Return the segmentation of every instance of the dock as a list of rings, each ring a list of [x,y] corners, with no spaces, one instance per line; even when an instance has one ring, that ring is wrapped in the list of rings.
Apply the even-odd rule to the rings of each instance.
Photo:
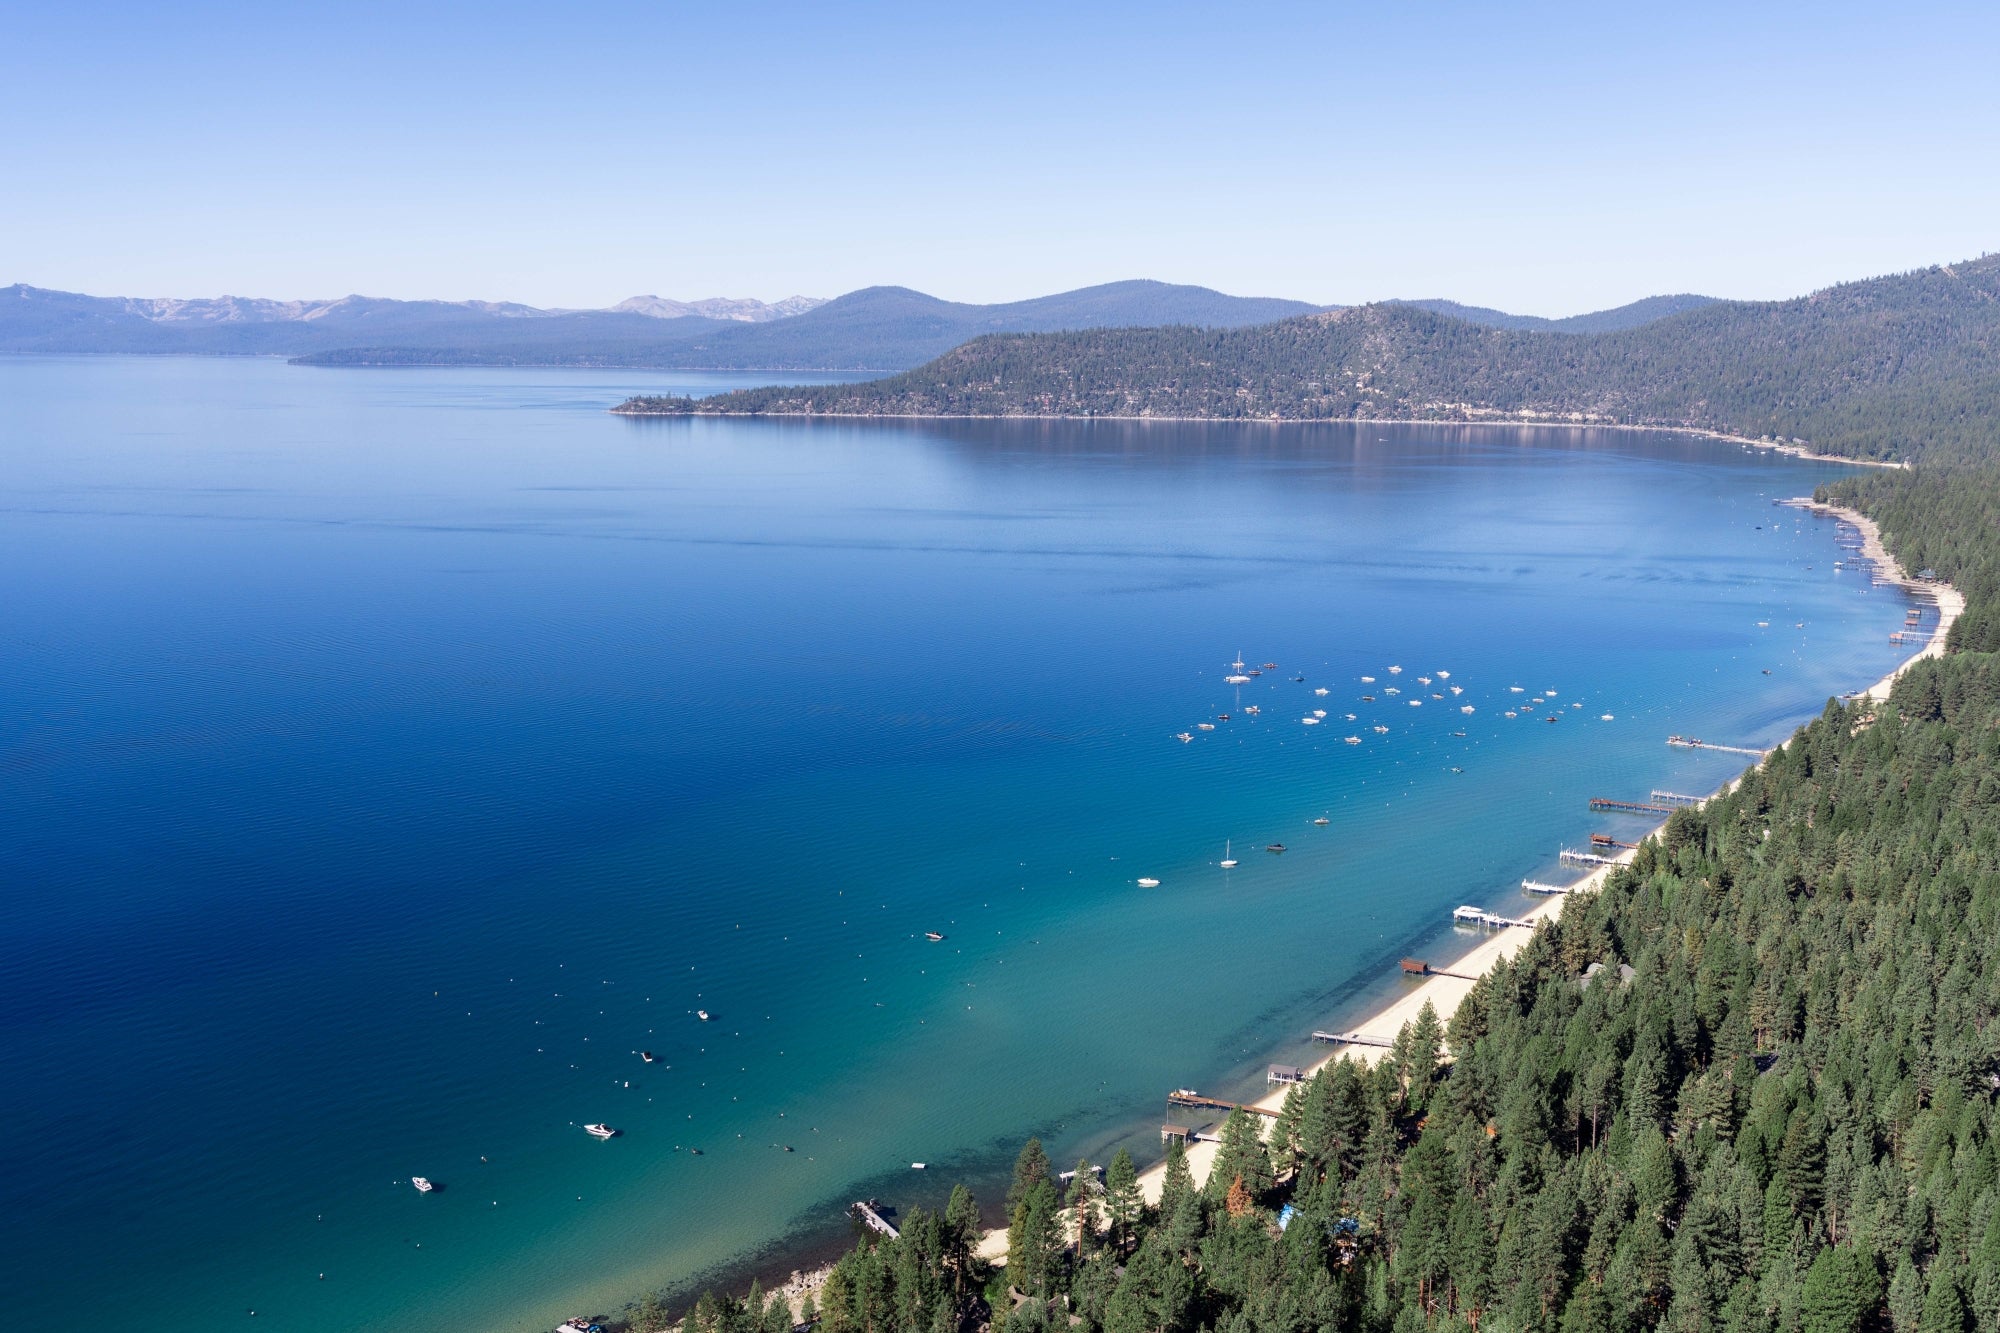
[[[1366,1046],[1384,1049],[1392,1048],[1394,1044],[1391,1039],[1366,1035],[1357,1032],[1339,1033],[1323,1031],[1314,1031],[1311,1035],[1312,1041],[1333,1044],[1344,1044]]]
[[[871,1229],[891,1239],[897,1239],[900,1231],[877,1210],[882,1206],[875,1200],[853,1202],[850,1208],[850,1214],[858,1218]]]
[[[1471,981],[1477,981],[1479,977],[1449,971],[1433,967],[1423,960],[1406,958],[1401,960],[1400,965],[1402,972],[1407,975],[1424,976],[1439,976]],[[1321,1039],[1325,1034],[1315,1033],[1315,1039]]]
[[[1515,927],[1533,929],[1534,923],[1524,920],[1509,918],[1468,905],[1462,905],[1452,911],[1453,922],[1496,927]]]
[[[1558,858],[1562,864],[1586,866],[1596,868],[1611,867],[1620,864],[1616,859],[1598,854],[1565,849],[1561,849]]]
[[[1674,735],[1667,739],[1668,745],[1685,748],[1704,749],[1761,758],[1768,754],[1767,750],[1713,743],[1696,738]]]
[[[1637,851],[1639,844],[1621,841],[1602,833],[1592,833],[1590,837],[1590,844],[1594,847],[1606,847]]]
[[[1170,1105],[1230,1111],[1240,1109],[1273,1119],[1278,1118],[1280,1112],[1250,1104],[1242,1104],[1181,1091],[1168,1093],[1167,1100]]]
[[[1670,815],[1674,808],[1652,804],[1625,802],[1599,797],[1592,797],[1589,801],[1589,808],[1593,811],[1610,811],[1645,814]]]
[[[1525,878],[1521,883],[1521,887],[1526,892],[1545,895],[1564,895],[1571,891],[1569,887],[1557,885]]]
[[[1698,807],[1704,798],[1696,796],[1655,789],[1650,794],[1650,799],[1656,803],[1678,807]]]

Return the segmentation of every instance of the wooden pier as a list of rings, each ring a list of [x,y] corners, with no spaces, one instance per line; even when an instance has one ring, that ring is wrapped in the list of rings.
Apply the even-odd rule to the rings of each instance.
[[[1395,1043],[1390,1039],[1366,1035],[1357,1032],[1341,1033],[1322,1031],[1314,1031],[1311,1035],[1313,1041],[1331,1044],[1341,1044],[1365,1046],[1384,1049],[1391,1049]]]
[[[1650,799],[1654,802],[1670,806],[1685,807],[1699,807],[1704,798],[1696,796],[1654,789],[1650,794]]]
[[[1242,1104],[1181,1091],[1168,1093],[1167,1100],[1170,1105],[1232,1111],[1240,1108],[1251,1113],[1277,1119],[1280,1112],[1250,1104]]]
[[[1767,750],[1711,743],[1696,738],[1676,736],[1668,737],[1667,743],[1671,746],[1686,748],[1704,749],[1761,758],[1768,754]]]
[[[891,1239],[897,1239],[900,1231],[877,1210],[882,1206],[875,1200],[853,1202],[850,1208],[850,1214],[858,1218],[871,1229]]]
[[[1592,847],[1606,847],[1630,850],[1637,850],[1639,844],[1620,841],[1605,834],[1594,833],[1589,836]]]
[[[1615,858],[1563,848],[1559,853],[1558,861],[1564,864],[1586,866],[1596,868],[1611,867],[1620,864]]]
[[[1525,878],[1521,883],[1521,887],[1526,892],[1545,895],[1565,895],[1570,891],[1570,887],[1557,885]]]
[[[1468,905],[1462,905],[1455,909],[1452,915],[1454,922],[1495,927],[1516,927],[1534,929],[1534,923],[1524,920],[1505,917]]]
[[[1646,814],[1668,815],[1672,814],[1672,808],[1658,805],[1627,802],[1598,797],[1594,797],[1589,799],[1589,808],[1593,811],[1611,811]]]

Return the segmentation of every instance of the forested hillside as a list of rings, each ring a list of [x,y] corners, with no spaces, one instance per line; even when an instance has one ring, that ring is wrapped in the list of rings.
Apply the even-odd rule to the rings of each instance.
[[[2000,426],[2000,255],[1842,286],[1792,300],[1764,303],[1717,301],[1633,328],[1587,335],[1488,328],[1408,305],[1373,305],[1241,329],[1154,328],[982,337],[908,373],[865,384],[748,390],[684,407],[670,400],[633,399],[620,410],[885,415],[1090,415],[1305,420],[1368,418],[1468,421],[1544,416],[1583,421],[1686,426],[1805,442],[1827,451],[1864,459],[1963,458],[1985,450]]]
[[[1010,1330],[1148,1333],[1459,1329],[1702,1333],[1969,1333],[2000,1328],[2000,1130],[2000,658],[1976,653],[1920,664],[1879,710],[1834,704],[1729,797],[1683,812],[1595,897],[1578,899],[1519,956],[1483,981],[1443,1029],[1416,1024],[1376,1069],[1339,1062],[1294,1092],[1268,1146],[1239,1111],[1205,1190],[1174,1163],[1159,1210],[1134,1205],[1127,1162],[1114,1163],[1105,1189],[1058,1189],[1037,1146],[1025,1155],[1012,1199],[987,1208],[1012,1222],[1013,1262],[994,1282],[969,1254],[978,1219],[967,1196],[944,1217],[912,1216],[901,1240],[858,1248],[841,1263],[819,1299],[823,1333],[945,1333],[988,1318]],[[749,1309],[708,1297],[690,1327],[734,1332],[755,1326]],[[1081,1249],[1064,1241],[1064,1219],[1085,1223]]]

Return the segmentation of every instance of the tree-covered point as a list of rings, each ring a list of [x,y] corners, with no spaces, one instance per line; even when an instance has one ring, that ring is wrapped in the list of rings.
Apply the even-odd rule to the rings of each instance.
[[[1090,416],[1311,420],[1369,418],[1468,421],[1526,417],[1703,428],[1752,437],[1804,441],[1829,452],[1865,459],[1989,457],[2000,419],[2000,255],[1832,288],[1779,302],[1716,301],[1634,328],[1582,335],[1485,327],[1406,304],[1371,305],[1246,328],[1131,328],[981,337],[911,372],[864,384],[746,390],[683,404],[635,398],[620,411],[879,415]]]
[[[1834,704],[1724,798],[1682,812],[1597,894],[1577,898],[1515,958],[1482,980],[1444,1026],[1426,1014],[1373,1069],[1341,1060],[1293,1090],[1267,1141],[1240,1110],[1224,1124],[1219,1158],[1203,1189],[1172,1147],[1160,1206],[1138,1207],[1127,1157],[1061,1188],[1038,1142],[1023,1153],[1005,1209],[1013,1258],[997,1276],[973,1258],[979,1211],[960,1193],[942,1218],[914,1211],[900,1240],[866,1242],[842,1259],[818,1299],[822,1333],[955,1333],[988,1322],[1004,1333],[1417,1333],[1495,1330],[1548,1333],[1986,1333],[2000,1327],[2000,723],[2000,656],[1966,653],[1916,666],[1883,707]],[[770,1314],[711,1299],[694,1314],[697,1333],[749,1333],[771,1327]]]

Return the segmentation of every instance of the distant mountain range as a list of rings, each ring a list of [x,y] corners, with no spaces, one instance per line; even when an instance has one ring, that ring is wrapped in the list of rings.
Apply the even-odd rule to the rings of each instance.
[[[285,355],[309,365],[360,366],[435,364],[768,370],[802,374],[823,370],[897,371],[915,367],[981,335],[1168,326],[1235,329],[1328,310],[1301,301],[1230,296],[1207,288],[1127,280],[1024,301],[989,305],[949,302],[902,287],[871,287],[828,301],[798,296],[774,303],[722,298],[685,302],[647,295],[633,297],[608,310],[550,310],[512,303],[401,301],[353,296],[327,301],[281,301],[228,297],[194,300],[95,297],[18,285],[0,290],[0,352],[241,354]],[[1552,321],[1436,301],[1413,303],[1493,326],[1575,330],[1629,326],[1705,299],[1660,296],[1612,311]]]
[[[639,314],[666,319],[690,317],[756,323],[785,318],[804,313],[827,303],[823,298],[794,296],[776,303],[766,303],[750,299],[712,298],[691,302],[683,302],[652,295],[641,295],[629,298],[609,308],[614,311]]]
[[[685,398],[635,398],[617,409],[637,414],[746,413],[882,416],[1033,416],[1272,420],[1404,419],[1432,421],[1546,420],[1692,427],[1794,443],[1868,459],[1984,457],[2000,432],[2000,255],[1841,285],[1782,302],[1700,301],[1664,318],[1598,333],[1486,326],[1412,302],[1375,304],[1239,329],[1146,328],[981,337],[914,371],[868,383],[746,390],[693,402]]]

